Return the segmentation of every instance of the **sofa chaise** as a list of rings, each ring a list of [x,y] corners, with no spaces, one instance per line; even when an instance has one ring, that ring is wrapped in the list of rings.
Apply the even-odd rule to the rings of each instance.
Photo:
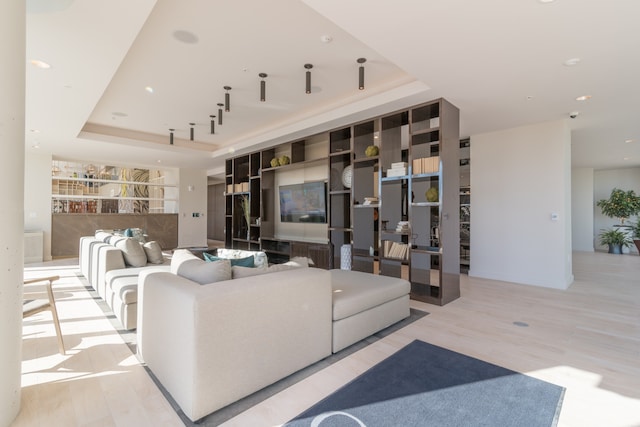
[[[206,272],[217,267],[187,254],[174,255],[170,272],[140,272],[138,288],[138,354],[190,419],[195,421],[275,382],[409,316],[409,283],[401,279],[349,271],[302,268],[298,265],[255,269],[219,264],[220,271]]]

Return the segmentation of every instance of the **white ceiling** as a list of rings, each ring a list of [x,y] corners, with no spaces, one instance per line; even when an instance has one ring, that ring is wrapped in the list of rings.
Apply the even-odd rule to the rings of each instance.
[[[567,119],[572,129],[572,162],[575,167],[611,168],[640,166],[640,86],[637,81],[640,69],[640,39],[635,26],[640,7],[638,0],[557,0],[548,4],[537,0],[420,0],[233,0],[27,0],[27,60],[39,59],[52,65],[50,69],[27,67],[26,149],[51,152],[56,158],[149,166],[205,168],[211,175],[220,174],[225,156],[324,131],[337,126],[444,96],[461,110],[461,137],[549,120]],[[213,136],[209,132],[209,114],[218,115],[218,103],[224,102],[224,85],[230,86],[231,107]],[[358,57],[367,58],[365,91],[357,90]],[[304,93],[304,63],[312,63],[312,94]],[[266,73],[267,101],[258,100],[260,73]],[[579,64],[571,67],[562,64],[570,58],[580,58]],[[169,128],[175,128],[175,145],[169,145]],[[189,141],[189,123],[194,123],[195,141]],[[579,95],[592,95],[589,101],[575,101]],[[580,112],[576,119],[567,118],[572,111]],[[323,43],[321,36],[331,36],[331,43]]]

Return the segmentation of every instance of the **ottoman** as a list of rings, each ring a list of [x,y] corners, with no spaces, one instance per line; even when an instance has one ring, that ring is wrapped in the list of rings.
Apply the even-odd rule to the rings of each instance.
[[[335,353],[409,316],[410,312],[409,301],[410,283],[403,279],[354,271],[334,269],[330,271],[332,281],[333,295],[332,317],[333,333],[332,351]]]

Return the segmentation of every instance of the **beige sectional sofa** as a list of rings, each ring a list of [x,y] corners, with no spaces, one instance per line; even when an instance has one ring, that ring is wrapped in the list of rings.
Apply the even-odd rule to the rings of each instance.
[[[405,280],[350,271],[297,268],[277,271],[297,266],[275,266],[259,269],[232,267],[220,260],[218,267],[183,253],[174,255],[170,272],[143,271],[138,278],[138,352],[140,357],[191,420],[197,420],[236,401],[368,336],[409,316],[409,283]]]

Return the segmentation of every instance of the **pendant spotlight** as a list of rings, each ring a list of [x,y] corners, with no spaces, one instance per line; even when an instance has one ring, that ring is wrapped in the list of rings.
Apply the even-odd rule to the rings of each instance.
[[[356,60],[359,65],[360,63],[359,72],[359,87],[358,85],[359,90],[364,90],[364,65],[362,65],[366,62],[366,58],[360,58]]]
[[[225,111],[228,112],[230,111],[230,96],[229,92],[232,88],[229,86],[224,86],[224,88],[227,92],[225,94]]]
[[[307,71],[306,72],[306,81],[305,90],[306,94],[310,94],[311,92],[311,71],[309,71],[313,68],[313,64],[305,64],[304,67]]]
[[[175,129],[171,128],[173,129],[169,129],[170,133],[169,137],[169,141],[170,145],[174,145],[174,133]]]
[[[266,83],[263,79],[267,77],[267,73],[259,73],[259,77],[262,79],[260,83],[260,100],[261,102],[265,102],[266,98]]]
[[[194,127],[195,123],[189,123],[190,127],[190,140],[193,141],[194,141]]]
[[[215,134],[215,115],[210,115],[210,132],[211,134]]]
[[[218,125],[222,125],[223,123],[223,108],[224,104],[223,103],[219,103],[217,104],[218,106]]]

